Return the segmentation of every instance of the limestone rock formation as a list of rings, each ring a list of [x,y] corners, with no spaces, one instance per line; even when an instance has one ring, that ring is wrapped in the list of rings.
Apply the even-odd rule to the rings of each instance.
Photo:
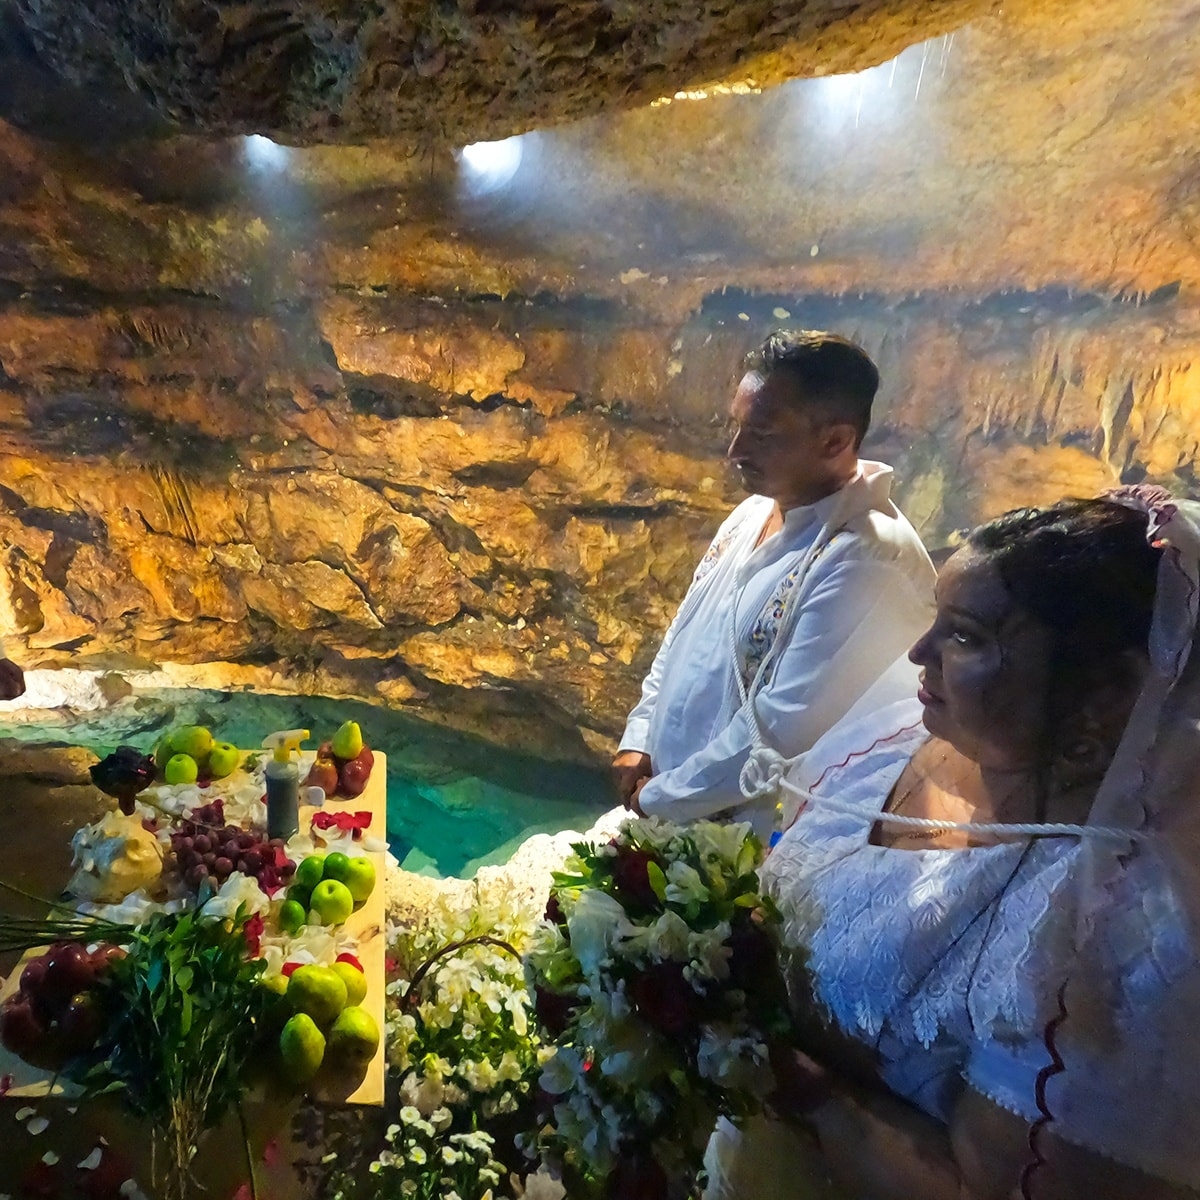
[[[199,0],[13,0],[21,24],[14,35],[30,39],[40,60],[69,84],[82,84],[109,97],[134,88],[160,114],[179,127],[221,133],[261,133],[294,143],[348,141],[394,136],[460,143],[499,137],[593,113],[642,105],[678,90],[733,77],[765,85],[814,70],[872,65],[920,38],[939,34],[989,7],[983,0],[923,0],[905,5],[889,0],[812,0],[781,5],[761,0],[647,0],[490,4],[483,0],[391,1],[366,7],[337,0],[252,0],[231,4]]]
[[[707,536],[737,497],[722,467],[724,411],[741,355],[776,324],[835,328],[864,342],[885,376],[868,451],[896,464],[899,498],[934,547],[997,510],[1147,477],[1194,492],[1200,451],[1200,317],[1193,213],[1197,42],[1184,10],[1166,0],[1045,6],[1019,1],[854,80],[802,80],[767,93],[680,101],[528,136],[515,175],[488,188],[461,162],[394,143],[286,151],[250,142],[178,136],[71,147],[0,124],[0,629],[27,666],[162,667],[173,681],[366,696],[562,758],[593,755],[611,744]],[[820,63],[853,66],[889,30],[928,31],[897,2],[879,24],[829,26]],[[295,121],[323,129],[317,108],[298,106]]]

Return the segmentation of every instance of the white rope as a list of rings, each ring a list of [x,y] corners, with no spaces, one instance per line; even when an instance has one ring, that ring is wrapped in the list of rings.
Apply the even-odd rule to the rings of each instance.
[[[741,650],[737,627],[737,611],[742,589],[736,589],[731,603],[728,630],[728,650],[732,663],[741,709],[747,712],[751,744],[750,753],[739,774],[739,791],[750,802],[776,799],[784,785],[784,776],[794,760],[786,757],[769,744],[764,726],[755,704],[755,699],[775,659],[781,655],[801,607],[800,595],[812,566],[839,531],[829,520],[822,526],[802,562],[790,595],[786,597],[782,614],[771,646],[765,654],[748,686],[743,677]]]
[[[872,817],[873,822],[923,830],[972,833],[982,835],[1022,837],[1054,837],[1067,836],[1127,841],[1147,840],[1154,835],[1143,831],[1091,825],[1045,823],[990,823],[954,822],[930,818],[910,817],[883,811],[873,815],[856,806],[824,796],[820,797],[784,779],[781,784],[784,790],[801,799],[804,803],[829,810],[863,818]]]

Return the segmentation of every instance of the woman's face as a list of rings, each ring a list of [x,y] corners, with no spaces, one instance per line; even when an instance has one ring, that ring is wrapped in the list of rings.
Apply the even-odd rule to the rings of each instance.
[[[1050,630],[1014,604],[995,567],[983,556],[969,549],[957,552],[944,565],[937,584],[937,615],[932,626],[909,651],[911,661],[923,668],[918,696],[924,706],[923,720],[927,730],[982,766],[998,769],[1023,769],[1036,765],[1043,753],[1051,645]]]

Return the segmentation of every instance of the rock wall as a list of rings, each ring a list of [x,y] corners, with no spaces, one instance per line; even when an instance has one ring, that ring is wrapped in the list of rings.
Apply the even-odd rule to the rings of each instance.
[[[30,666],[132,670],[165,665],[173,680],[350,696],[411,708],[515,746],[562,759],[589,759],[609,748],[710,531],[738,498],[722,466],[723,416],[742,354],[774,325],[832,328],[860,339],[880,362],[884,381],[868,451],[895,464],[900,499],[933,547],[1009,506],[1148,478],[1195,491],[1200,460],[1200,278],[1187,152],[1194,142],[1193,96],[1181,84],[1198,37],[1173,5],[1108,3],[1056,24],[1031,2],[885,71],[861,92],[876,109],[845,104],[845,95],[816,85],[643,110],[526,140],[526,159],[510,184],[471,194],[461,163],[397,146],[281,148],[183,137],[68,147],[0,126],[0,629],[11,653]],[[831,95],[842,95],[835,125],[822,124]]]

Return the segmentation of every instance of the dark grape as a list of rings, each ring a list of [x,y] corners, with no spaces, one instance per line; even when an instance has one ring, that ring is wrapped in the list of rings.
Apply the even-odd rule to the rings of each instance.
[[[215,852],[211,851],[202,855],[202,863],[211,871],[214,866],[218,856]]]
[[[233,861],[238,855],[239,848],[235,840],[231,839],[224,842],[219,848],[219,854]]]
[[[181,836],[175,839],[175,847],[177,851],[182,850],[191,850],[194,845],[194,840],[192,836]]]
[[[183,822],[180,827],[180,833],[184,836],[189,837],[194,837],[197,831],[196,826],[192,821],[188,820]]]
[[[27,962],[20,977],[19,985],[21,993],[27,996],[32,996],[40,990],[43,983],[48,962],[48,956],[43,956],[31,960]]]
[[[221,856],[216,858],[212,866],[213,871],[217,877],[223,879],[230,875],[233,869],[232,861],[227,856]]]
[[[292,878],[296,872],[297,864],[293,861],[289,859],[284,861],[282,865],[277,868],[280,877],[285,880]]]
[[[70,943],[52,952],[46,967],[41,989],[52,1004],[58,1002],[65,1005],[75,993],[90,987],[95,982],[95,969],[85,948],[77,943]]]
[[[257,850],[248,850],[243,856],[241,863],[242,869],[249,874],[256,874],[263,867],[263,855]]]
[[[258,838],[252,833],[244,831],[238,833],[237,838],[239,848],[246,850],[253,848],[258,842]]]
[[[209,853],[213,849],[211,840],[206,834],[198,834],[195,838],[193,843],[194,849],[202,855]]]

